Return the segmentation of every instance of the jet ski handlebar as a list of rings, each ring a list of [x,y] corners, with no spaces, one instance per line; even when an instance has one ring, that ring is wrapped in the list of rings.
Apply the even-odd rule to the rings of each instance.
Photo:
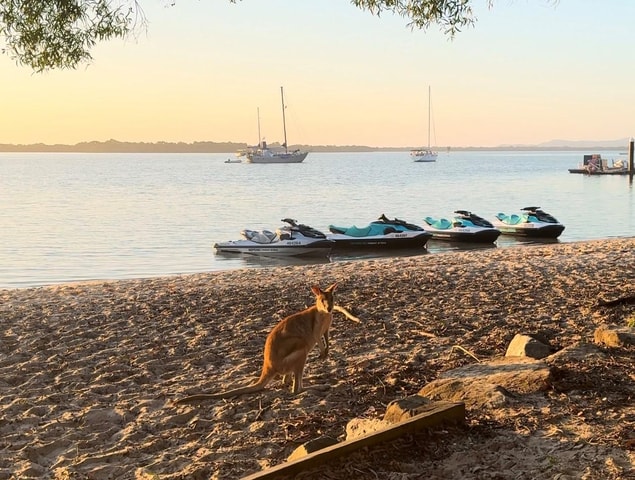
[[[325,235],[323,233],[316,229],[307,225],[302,224],[298,224],[296,220],[289,218],[285,218],[280,220],[290,225],[292,231],[297,231],[308,237],[317,238],[325,238]]]
[[[390,219],[385,216],[385,214],[382,214],[375,223],[383,223],[390,224],[399,225],[408,229],[409,230],[413,230],[417,231],[420,230],[424,230],[420,226],[412,224],[398,218]]]

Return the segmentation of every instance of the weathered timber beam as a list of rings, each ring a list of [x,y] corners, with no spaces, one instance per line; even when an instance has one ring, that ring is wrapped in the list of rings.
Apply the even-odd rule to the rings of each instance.
[[[413,433],[426,428],[435,427],[444,424],[463,424],[465,420],[465,405],[461,402],[456,403],[448,402],[436,402],[430,405],[430,409],[407,420],[378,431],[322,449],[291,462],[287,462],[242,478],[245,480],[260,480],[273,479],[298,473],[318,466],[338,457],[354,452],[362,448],[393,440],[404,435]]]

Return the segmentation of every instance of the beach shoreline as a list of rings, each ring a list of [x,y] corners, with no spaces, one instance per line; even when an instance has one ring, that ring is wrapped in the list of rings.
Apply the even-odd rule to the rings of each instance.
[[[598,302],[635,294],[635,237],[625,238],[442,253],[432,255],[273,268],[236,270],[133,280],[102,281],[0,290],[0,434],[0,478],[162,478],[237,478],[283,462],[296,446],[319,435],[343,436],[346,422],[354,417],[375,418],[391,400],[414,394],[444,371],[475,361],[451,351],[458,344],[482,360],[502,355],[516,333],[540,334],[555,351],[592,340],[595,329],[601,324],[622,324],[635,310],[631,303],[598,309]],[[629,444],[635,413],[635,378],[625,365],[635,362],[634,347],[626,347],[606,353],[597,365],[580,366],[580,385],[567,376],[567,391],[555,388],[535,399],[534,409],[513,405],[494,412],[468,411],[468,430],[444,434],[445,440],[435,440],[441,452],[434,456],[424,448],[408,462],[398,456],[374,465],[371,458],[358,457],[359,479],[373,471],[413,479],[425,471],[428,478],[506,478],[504,472],[523,472],[530,478],[635,478],[635,455]],[[324,286],[337,281],[336,301],[362,319],[361,326],[336,315],[331,335],[331,356],[322,363],[312,351],[307,363],[305,384],[329,384],[325,391],[307,391],[295,397],[276,381],[262,393],[195,406],[173,406],[172,400],[188,394],[222,390],[251,381],[261,372],[263,340],[277,321],[312,304],[311,284]],[[327,478],[351,478],[351,472],[341,473],[332,465]],[[590,380],[605,378],[604,391]],[[599,410],[603,421],[593,420]],[[500,477],[485,475],[497,471]]]

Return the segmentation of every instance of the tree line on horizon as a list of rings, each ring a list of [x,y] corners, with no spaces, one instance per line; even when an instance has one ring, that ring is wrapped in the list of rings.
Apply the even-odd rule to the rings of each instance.
[[[191,143],[181,142],[123,142],[115,140],[82,142],[73,145],[65,144],[46,144],[42,143],[28,144],[0,144],[0,152],[27,153],[164,153],[221,153],[228,154],[249,148],[248,143],[200,141]],[[602,142],[586,142],[586,146],[580,142],[572,142],[568,144],[556,145],[552,142],[548,142],[538,145],[502,145],[494,147],[471,146],[467,147],[438,147],[443,151],[566,151],[573,151],[592,148],[599,150],[624,150],[629,142],[614,141],[602,146]],[[310,145],[298,144],[289,146],[293,149],[307,150],[314,153],[342,152],[371,152],[408,151],[413,147],[376,147],[360,145]],[[269,144],[271,148],[281,148],[280,143]]]
[[[189,143],[183,142],[122,142],[114,140],[110,140],[102,142],[96,141],[78,143],[73,145],[65,144],[47,144],[43,143],[27,144],[0,144],[0,152],[71,152],[94,153],[229,153],[250,148],[247,143],[235,142],[223,142],[201,141]],[[408,150],[408,147],[375,147],[359,145],[348,145],[344,146],[330,145],[306,145],[299,144],[289,146],[293,149],[309,150],[313,152],[328,152],[347,151],[351,152],[392,151]],[[280,143],[274,142],[268,146],[273,149],[281,148]]]

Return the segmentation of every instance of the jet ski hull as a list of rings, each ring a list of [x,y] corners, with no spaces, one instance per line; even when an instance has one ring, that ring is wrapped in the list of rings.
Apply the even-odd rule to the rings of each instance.
[[[493,224],[500,230],[501,234],[523,237],[538,238],[558,238],[565,228],[565,226],[561,224],[541,223],[535,223],[531,222],[517,225],[508,225],[502,222],[493,221]]]
[[[414,232],[398,232],[382,235],[378,235],[357,237],[339,233],[327,234],[327,239],[334,241],[333,247],[333,251],[340,250],[375,249],[406,249],[423,248],[432,236],[430,233],[422,231]]]
[[[214,244],[214,248],[220,252],[255,255],[270,256],[328,256],[335,242],[328,240],[317,240],[309,242],[305,242],[296,240],[283,240],[278,242],[267,244],[262,244],[247,240],[237,240],[233,241],[223,242]]]
[[[501,231],[495,228],[466,228],[458,227],[450,229],[436,229],[430,226],[426,226],[426,231],[432,234],[432,240],[472,243],[494,243],[500,235]]]

